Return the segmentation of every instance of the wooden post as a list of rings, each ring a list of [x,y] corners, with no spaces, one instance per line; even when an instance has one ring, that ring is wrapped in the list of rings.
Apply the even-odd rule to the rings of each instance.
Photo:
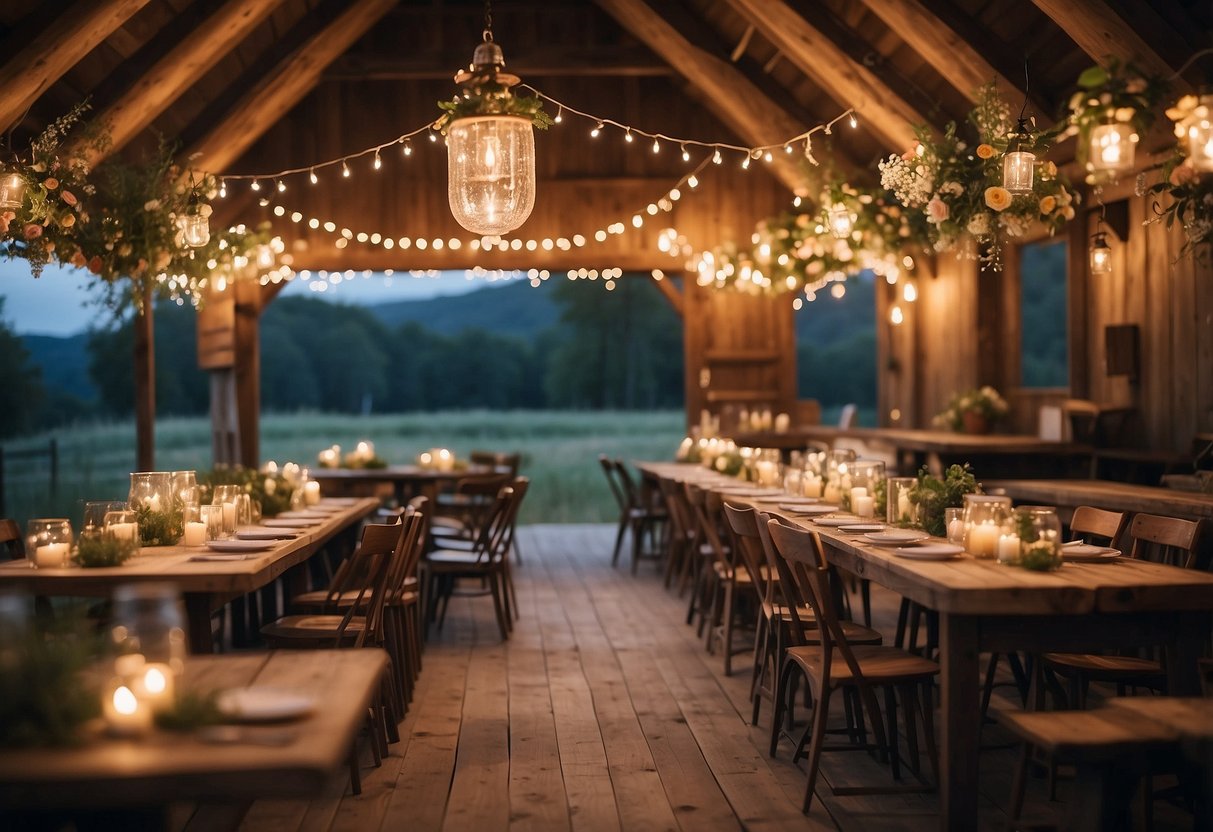
[[[134,322],[134,386],[136,433],[136,469],[140,471],[154,470],[155,371],[154,348],[154,321],[153,298],[150,283],[142,287],[141,309]]]
[[[260,373],[259,337],[259,318],[261,311],[261,287],[256,280],[238,280],[233,288],[235,295],[235,335],[234,380],[238,441],[237,462],[247,467],[257,468],[260,464],[259,435]]]

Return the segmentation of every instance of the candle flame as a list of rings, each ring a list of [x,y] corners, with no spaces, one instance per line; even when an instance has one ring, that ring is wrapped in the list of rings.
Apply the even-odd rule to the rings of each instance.
[[[113,705],[116,712],[125,715],[130,715],[135,713],[138,707],[138,702],[133,692],[127,686],[119,686],[115,691],[113,695]]]
[[[149,693],[155,694],[159,694],[164,692],[167,686],[167,680],[162,670],[154,667],[148,669],[145,675],[144,684]]]

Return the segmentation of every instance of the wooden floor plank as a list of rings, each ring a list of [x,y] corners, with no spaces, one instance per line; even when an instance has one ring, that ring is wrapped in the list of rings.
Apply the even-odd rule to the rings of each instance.
[[[457,757],[443,829],[452,832],[467,830],[503,829],[509,824],[509,707],[506,653],[504,643],[478,649],[468,669],[459,734]]]

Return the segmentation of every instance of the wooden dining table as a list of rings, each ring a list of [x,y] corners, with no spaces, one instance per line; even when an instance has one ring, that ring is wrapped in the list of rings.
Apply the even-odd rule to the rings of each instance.
[[[491,466],[471,465],[455,470],[445,471],[410,464],[406,465],[392,465],[382,468],[318,468],[311,471],[311,477],[321,484],[322,493],[328,496],[362,496],[373,492],[378,486],[390,486],[397,505],[404,505],[412,496],[423,495],[433,499],[439,490],[468,477],[490,476],[496,473]]]
[[[1071,511],[1080,505],[1090,505],[1112,510],[1134,513],[1142,512],[1195,520],[1206,519],[1213,520],[1213,494],[1105,480],[1031,479],[992,480],[982,483],[988,491],[997,489],[1017,502],[1049,505]]]
[[[200,694],[234,688],[262,689],[262,695],[286,692],[311,700],[311,707],[294,719],[185,733],[156,730],[141,738],[108,737],[101,724],[86,726],[79,744],[68,748],[0,749],[0,829],[8,826],[4,819],[37,817],[38,813],[87,812],[101,810],[144,812],[135,829],[162,822],[164,806],[176,802],[246,803],[258,798],[305,798],[313,796],[345,763],[387,663],[387,654],[378,649],[293,651],[189,657],[179,684],[181,689]]]
[[[1161,646],[1167,650],[1168,691],[1173,695],[1199,694],[1197,663],[1213,622],[1213,578],[1211,574],[1125,558],[1105,564],[1068,564],[1054,572],[1035,572],[965,555],[944,562],[900,558],[895,552],[779,509],[776,491],[769,499],[731,496],[727,499],[782,514],[819,534],[831,563],[843,570],[872,581],[938,613],[941,669],[940,822],[941,829],[977,829],[980,716],[980,656],[982,652],[1088,652],[1134,646]],[[683,481],[693,478],[706,488],[726,489],[738,481],[705,478],[703,468],[679,464],[639,462],[635,465],[653,475]]]
[[[251,552],[240,559],[204,560],[210,553],[206,547],[142,547],[139,554],[120,566],[97,568],[32,568],[29,560],[14,560],[0,563],[0,589],[14,589],[42,596],[109,597],[119,585],[137,582],[163,582],[173,584],[183,593],[191,653],[199,654],[214,652],[210,615],[229,601],[252,592],[283,576],[292,595],[308,590],[305,562],[325,547],[340,542],[352,548],[359,523],[379,507],[379,501],[370,497],[337,502],[321,502],[335,508],[321,523],[301,527],[294,539],[273,541],[265,551]]]

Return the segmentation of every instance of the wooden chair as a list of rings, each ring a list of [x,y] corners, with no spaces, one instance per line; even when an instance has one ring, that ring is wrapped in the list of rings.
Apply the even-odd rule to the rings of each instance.
[[[697,635],[703,639],[707,630],[707,645],[710,651],[712,644],[711,627],[715,625],[724,594],[732,590],[729,586],[735,580],[750,581],[749,575],[743,569],[737,575],[733,562],[733,553],[728,545],[717,515],[707,512],[708,491],[692,483],[684,483],[684,490],[692,519],[696,526],[699,540],[703,542],[697,560],[687,615],[687,624],[692,624],[698,615]]]
[[[621,530],[625,524],[631,535],[632,551],[631,573],[636,574],[640,559],[646,555],[645,541],[647,536],[649,542],[648,553],[659,554],[668,516],[663,502],[658,499],[659,490],[655,490],[647,484],[640,485],[636,483],[622,459],[607,460],[614,470],[614,479],[623,497],[620,520]],[[617,535],[617,544],[613,554],[612,565],[617,563],[622,533]]]
[[[672,479],[661,479],[658,485],[669,518],[666,545],[666,565],[664,571],[663,583],[668,588],[678,575],[678,593],[680,598],[689,581],[701,548],[697,524],[694,519],[692,510],[687,500],[684,485]]]
[[[499,490],[511,482],[514,476],[503,471],[492,475],[482,475],[460,479],[456,484],[454,494],[440,496],[444,498],[454,498],[443,503],[446,513],[433,516],[429,532],[438,541],[456,538],[471,540],[476,537]]]
[[[12,560],[23,559],[25,555],[24,548],[24,538],[17,523],[11,519],[0,519],[0,547],[3,547],[6,558]]]
[[[837,689],[850,689],[856,693],[862,710],[868,713],[876,742],[871,747],[889,755],[894,780],[900,780],[900,757],[896,719],[897,707],[895,691],[900,691],[905,709],[911,771],[918,773],[917,733],[914,727],[915,715],[921,719],[929,759],[937,782],[938,772],[934,735],[931,684],[940,671],[937,663],[893,647],[850,645],[837,614],[835,591],[831,585],[829,564],[817,533],[790,526],[772,519],[767,524],[775,551],[789,562],[793,577],[815,612],[819,645],[790,648],[775,697],[774,725],[779,723],[786,700],[785,695],[793,670],[798,668],[808,682],[814,701],[814,714],[808,730],[808,773],[802,810],[807,814],[813,799],[821,755],[824,750],[853,750],[856,745],[825,746],[831,694]],[[884,687],[886,698],[887,731],[872,686]],[[922,791],[921,787],[891,788],[891,791]],[[833,789],[835,794],[856,793],[853,789]],[[877,790],[864,787],[861,793],[871,793]]]
[[[522,456],[521,452],[502,452],[473,449],[469,454],[470,464],[489,467],[501,473],[505,473],[512,479],[517,477],[521,466]]]
[[[510,606],[508,555],[513,538],[513,525],[519,507],[526,493],[528,481],[520,477],[511,485],[500,489],[481,532],[468,548],[441,548],[428,553],[422,562],[425,581],[430,585],[426,591],[442,605],[437,624],[441,627],[452,595],[456,593],[456,582],[461,579],[478,579],[483,588],[473,592],[464,591],[459,594],[488,594],[492,597],[497,621],[503,640],[508,638],[512,625],[513,613]]]

